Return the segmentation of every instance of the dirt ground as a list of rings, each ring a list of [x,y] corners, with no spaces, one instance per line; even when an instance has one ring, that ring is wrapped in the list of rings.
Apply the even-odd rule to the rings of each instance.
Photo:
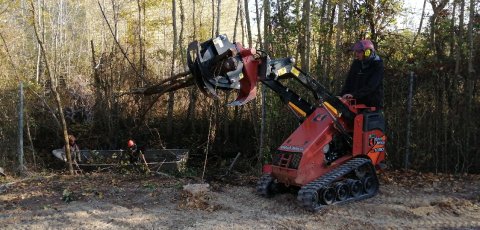
[[[412,172],[388,172],[381,175],[381,186],[379,194],[373,198],[363,201],[328,207],[317,213],[312,213],[302,210],[296,203],[296,195],[291,193],[281,194],[269,199],[260,197],[255,194],[255,177],[228,178],[229,183],[210,182],[210,191],[194,198],[182,190],[183,185],[195,183],[195,179],[169,178],[158,176],[124,175],[109,173],[91,173],[78,176],[56,175],[35,176],[25,179],[4,178],[0,187],[0,225],[2,229],[400,229],[480,229],[480,175],[466,175],[460,176],[424,174]]]

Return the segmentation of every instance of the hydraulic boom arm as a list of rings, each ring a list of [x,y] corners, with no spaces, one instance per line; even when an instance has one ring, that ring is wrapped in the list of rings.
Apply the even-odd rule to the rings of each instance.
[[[242,105],[253,99],[256,94],[256,83],[260,81],[279,95],[282,101],[295,111],[296,114],[302,117],[306,117],[312,113],[318,105],[313,105],[282,84],[281,80],[293,78],[300,82],[303,86],[309,90],[318,101],[320,106],[327,106],[331,110],[335,110],[338,116],[343,116],[347,123],[352,123],[355,115],[342,101],[330,93],[316,80],[295,66],[293,58],[270,59],[266,54],[259,55],[255,49],[248,49],[244,48],[238,43],[232,44],[226,36],[221,35],[200,44],[196,41],[191,43],[188,48],[188,65],[195,79],[197,85],[205,95],[212,97],[217,98],[216,89],[230,90],[235,89],[239,90],[239,94],[236,100],[228,104],[233,106]]]

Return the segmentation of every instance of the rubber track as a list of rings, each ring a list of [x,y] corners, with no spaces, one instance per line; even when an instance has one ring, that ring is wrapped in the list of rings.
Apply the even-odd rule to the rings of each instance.
[[[315,202],[319,200],[316,196],[318,196],[317,192],[324,188],[328,187],[334,181],[339,178],[366,164],[369,164],[373,177],[376,181],[377,189],[374,193],[370,194],[363,194],[357,197],[350,197],[343,201],[337,201],[332,204],[338,204],[352,201],[356,201],[366,199],[372,197],[376,195],[378,191],[378,187],[379,183],[373,166],[370,159],[360,158],[355,158],[342,165],[330,172],[326,174],[318,179],[307,184],[301,187],[298,193],[297,199],[301,206],[309,211],[316,212],[320,210],[323,207],[328,206]]]
[[[258,194],[264,197],[270,197],[272,194],[273,196],[272,191],[268,191],[271,189],[269,187],[273,181],[273,179],[271,175],[269,174],[263,174],[257,183],[257,188],[256,186],[257,192]]]

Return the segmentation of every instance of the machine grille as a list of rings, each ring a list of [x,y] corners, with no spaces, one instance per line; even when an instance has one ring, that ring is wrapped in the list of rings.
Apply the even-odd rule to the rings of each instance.
[[[274,154],[272,161],[272,164],[277,166],[290,168],[295,169],[297,169],[299,165],[300,161],[302,157],[302,153],[294,152],[296,153],[279,151]]]

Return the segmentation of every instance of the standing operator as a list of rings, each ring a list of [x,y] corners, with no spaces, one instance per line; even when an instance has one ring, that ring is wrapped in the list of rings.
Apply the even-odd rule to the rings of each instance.
[[[341,92],[342,98],[347,99],[356,99],[356,104],[364,104],[369,107],[376,107],[377,110],[383,110],[384,92],[383,88],[384,68],[383,61],[376,53],[373,43],[369,40],[361,40],[356,42],[352,48],[354,52],[355,58],[351,66],[344,86]]]

